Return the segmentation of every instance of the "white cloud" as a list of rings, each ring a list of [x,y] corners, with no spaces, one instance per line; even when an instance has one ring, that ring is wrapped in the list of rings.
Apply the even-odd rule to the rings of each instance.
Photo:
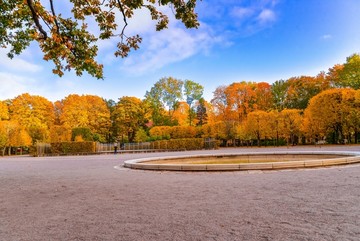
[[[324,34],[326,35],[321,36],[321,39],[326,40],[328,40],[332,38],[332,35],[328,34]]]
[[[230,29],[235,35],[243,37],[247,37],[255,34],[265,29],[270,27],[277,21],[278,17],[276,12],[276,8],[279,2],[278,0],[258,0],[260,1],[237,2],[228,9],[228,16],[224,17],[227,19],[226,24],[222,27],[225,29]]]
[[[121,64],[121,70],[132,75],[141,75],[147,72],[153,72],[169,64],[181,61],[194,55],[200,53],[206,54],[211,47],[218,42],[222,41],[222,37],[213,36],[213,30],[208,27],[205,23],[201,23],[200,29],[194,30],[189,30],[184,27],[182,23],[175,19],[174,15],[171,9],[166,6],[159,9],[169,17],[169,21],[168,28],[159,32],[155,30],[156,21],[152,21],[147,9],[136,10],[133,18],[128,20],[129,25],[126,30],[127,37],[138,33],[143,39],[139,50],[131,52],[127,58],[115,60],[113,53],[115,49],[116,41],[114,39],[112,53],[109,48],[102,52],[102,61],[108,65],[114,65],[115,61]],[[228,44],[224,40],[223,44]]]
[[[221,39],[214,37],[212,37],[209,29],[205,25],[194,31],[186,30],[181,27],[173,26],[168,29],[148,35],[144,37],[144,43],[138,53],[133,52],[129,57],[124,60],[123,70],[133,74],[143,74],[148,71],[155,71],[169,64],[183,60],[199,53],[205,53],[217,42]]]
[[[0,87],[1,85],[0,91],[0,95],[1,99],[11,99],[23,93],[28,92],[27,86],[26,84],[27,80],[24,76],[20,76],[9,73],[4,72],[0,72]]]
[[[232,17],[239,19],[244,19],[249,17],[253,15],[254,14],[254,10],[252,8],[238,7],[234,7],[231,11],[231,13],[230,13]]]
[[[14,71],[27,72],[35,73],[41,71],[42,69],[41,65],[34,64],[24,59],[20,56],[16,56],[12,59],[11,59],[7,57],[7,52],[9,52],[5,49],[0,49],[0,68],[3,69]]]
[[[276,19],[276,15],[273,10],[267,9],[263,9],[258,16],[258,20],[261,25],[270,24],[268,23],[273,23]]]

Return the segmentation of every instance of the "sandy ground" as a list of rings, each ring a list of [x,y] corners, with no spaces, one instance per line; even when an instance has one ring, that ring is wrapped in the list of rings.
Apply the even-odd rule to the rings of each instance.
[[[230,172],[167,172],[132,170],[121,167],[121,163],[127,159],[160,155],[189,155],[189,151],[177,153],[163,153],[87,156],[38,158],[24,157],[0,158],[0,240],[8,241],[59,240],[177,240],[314,240],[360,240],[360,165],[355,165],[327,168],[274,171]],[[224,149],[211,152],[256,152],[280,150],[294,151],[305,150],[340,150],[360,151],[360,146],[339,147],[281,148],[260,148]],[[210,153],[203,151],[199,153]]]

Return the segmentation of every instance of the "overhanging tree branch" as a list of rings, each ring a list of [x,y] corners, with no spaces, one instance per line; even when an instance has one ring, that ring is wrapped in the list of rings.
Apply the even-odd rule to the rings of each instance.
[[[32,20],[33,19],[36,26],[43,36],[42,39],[46,40],[48,36],[47,35],[46,31],[42,28],[42,26],[39,21],[39,19],[35,10],[33,4],[32,0],[27,0],[28,5],[31,11],[32,16]]]
[[[56,30],[58,34],[60,33],[60,31],[59,33],[60,29],[57,19],[54,8],[53,1],[54,0],[49,0],[51,8],[51,9],[54,19],[55,24],[57,28],[57,30]]]
[[[118,4],[119,4],[119,8],[123,16],[124,26],[121,32],[121,39],[123,39],[125,30],[128,24],[127,21],[126,14],[125,16],[125,11],[120,1],[121,0],[117,0]]]
[[[150,0],[146,1],[138,0],[64,0],[72,5],[70,11],[72,15],[66,18],[62,18],[62,12],[69,9],[57,9],[55,0],[21,0],[1,1],[0,21],[0,31],[4,36],[0,37],[0,46],[9,45],[11,49],[8,55],[11,59],[14,54],[19,54],[30,45],[31,41],[36,41],[44,54],[43,58],[47,61],[53,61],[55,68],[53,72],[59,76],[63,75],[63,70],[69,70],[74,69],[78,75],[87,72],[94,77],[103,78],[103,65],[98,63],[96,59],[98,52],[97,41],[112,38],[116,36],[121,38],[114,53],[116,56],[127,57],[130,51],[138,49],[142,39],[140,35],[127,36],[128,20],[138,13],[134,10],[146,8],[150,11],[151,19],[157,21],[156,30],[159,31],[167,27],[169,20],[167,15],[161,12],[161,7],[171,5],[174,10],[175,17],[184,23],[185,27],[189,28],[198,27],[197,16],[195,12],[195,2],[200,0]],[[89,23],[93,23],[91,19],[95,20],[99,27],[99,32],[88,28]],[[119,18],[123,25],[118,26]],[[117,16],[116,12],[120,12],[121,16]],[[144,6],[144,2],[150,3]],[[83,24],[79,26],[81,20]]]

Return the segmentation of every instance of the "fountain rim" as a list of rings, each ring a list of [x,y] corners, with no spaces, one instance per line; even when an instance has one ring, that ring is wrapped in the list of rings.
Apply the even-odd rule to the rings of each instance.
[[[133,159],[124,161],[124,167],[133,169],[167,171],[238,171],[261,170],[295,169],[300,168],[313,168],[360,163],[360,152],[340,151],[277,151],[275,152],[253,152],[231,153],[203,154],[168,156],[153,157]],[[255,163],[233,164],[160,164],[146,163],[151,161],[173,159],[196,158],[202,157],[237,156],[247,156],[251,155],[255,156],[263,155],[267,156],[274,155],[333,155],[344,156],[344,157],[325,159],[315,159],[296,161],[277,162]]]

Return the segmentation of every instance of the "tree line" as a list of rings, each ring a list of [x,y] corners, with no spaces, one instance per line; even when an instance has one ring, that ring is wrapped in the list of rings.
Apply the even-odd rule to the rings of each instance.
[[[146,92],[143,99],[129,96],[120,97],[117,101],[104,99],[98,96],[72,94],[54,103],[43,97],[26,93],[9,100],[0,101],[0,148],[5,152],[6,147],[17,146],[29,146],[39,142],[86,141],[113,142],[140,142],[164,139],[189,138],[193,137],[214,138],[222,141],[224,145],[273,145],[307,143],[312,143],[325,140],[331,143],[358,142],[360,123],[360,56],[355,54],[347,58],[346,63],[335,65],[326,72],[322,72],[315,76],[302,76],[276,81],[272,84],[261,82],[260,83],[243,81],[217,87],[214,91],[212,101],[206,101],[203,97],[204,87],[191,80],[182,80],[171,77],[162,78],[154,84],[152,88]]]

